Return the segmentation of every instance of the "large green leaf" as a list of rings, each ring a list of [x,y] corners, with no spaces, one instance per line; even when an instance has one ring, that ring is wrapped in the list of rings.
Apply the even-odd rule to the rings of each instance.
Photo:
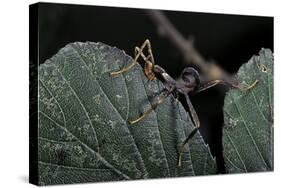
[[[240,83],[248,84],[252,83],[256,80],[258,80],[257,85],[251,89],[246,91],[232,90],[227,93],[224,106],[224,115],[225,125],[223,133],[224,156],[226,164],[226,168],[230,173],[249,172],[264,171],[273,170],[273,55],[269,49],[263,49],[259,52],[259,56],[253,56],[249,61],[241,67],[237,75],[237,78]]]
[[[39,180],[41,185],[102,181],[155,178],[211,174],[216,172],[215,162],[210,153],[209,149],[198,132],[190,144],[186,146],[181,167],[177,167],[178,150],[179,146],[193,128],[190,118],[180,103],[170,95],[163,104],[139,123],[132,125],[127,124],[128,120],[138,117],[142,112],[150,106],[164,86],[159,80],[148,81],[144,74],[141,66],[137,65],[128,72],[114,77],[110,76],[110,72],[117,70],[131,63],[133,59],[119,49],[100,43],[89,42],[85,43],[76,42],[68,45],[60,50],[57,54],[40,66],[39,72]]]

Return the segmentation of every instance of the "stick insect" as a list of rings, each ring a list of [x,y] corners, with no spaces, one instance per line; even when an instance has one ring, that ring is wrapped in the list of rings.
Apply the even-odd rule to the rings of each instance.
[[[134,124],[140,121],[159,106],[170,94],[177,98],[178,94],[182,94],[185,98],[188,108],[187,110],[191,118],[194,128],[180,146],[178,160],[177,164],[180,168],[181,164],[182,155],[185,146],[188,142],[195,134],[198,130],[200,126],[200,122],[196,112],[190,100],[189,95],[191,93],[197,93],[205,90],[219,84],[230,85],[222,80],[213,80],[205,84],[200,84],[200,76],[197,70],[191,67],[185,67],[180,76],[177,80],[173,79],[163,68],[155,64],[150,41],[147,38],[140,47],[135,47],[135,57],[132,63],[126,67],[120,70],[115,72],[111,72],[111,75],[114,76],[124,73],[130,70],[134,66],[138,63],[137,61],[141,56],[144,61],[144,73],[147,78],[151,81],[157,78],[164,84],[164,89],[161,94],[152,105],[137,118],[129,121],[130,124]],[[257,84],[258,80],[257,80],[252,84],[246,87],[242,87],[234,85],[229,86],[235,88],[242,90],[248,90],[252,88]],[[147,57],[143,52],[146,47],[147,49],[148,53]]]

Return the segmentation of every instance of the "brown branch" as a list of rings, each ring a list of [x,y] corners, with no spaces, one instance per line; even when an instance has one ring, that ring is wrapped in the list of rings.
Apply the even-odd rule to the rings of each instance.
[[[198,67],[199,67],[205,78],[207,82],[213,80],[219,79],[224,81],[228,84],[233,85],[237,85],[235,78],[228,73],[223,70],[217,65],[213,63],[207,62],[201,55],[194,47],[192,41],[185,38],[172,24],[163,13],[159,10],[146,10],[146,12],[149,17],[152,21],[157,27],[158,30],[162,36],[167,38],[181,53],[182,54],[184,59],[187,64],[192,64]]]

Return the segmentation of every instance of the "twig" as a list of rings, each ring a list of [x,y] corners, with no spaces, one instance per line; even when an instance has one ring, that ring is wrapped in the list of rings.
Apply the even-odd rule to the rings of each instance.
[[[207,62],[194,47],[192,41],[188,40],[184,37],[182,35],[172,24],[162,12],[158,10],[146,10],[146,12],[149,17],[157,27],[161,35],[165,37],[180,51],[184,58],[185,62],[189,64],[189,63],[199,67],[201,71],[204,75],[207,82],[213,80],[222,80],[226,82],[228,84],[232,86],[237,84],[237,82],[233,76],[223,70],[217,65],[213,63]]]

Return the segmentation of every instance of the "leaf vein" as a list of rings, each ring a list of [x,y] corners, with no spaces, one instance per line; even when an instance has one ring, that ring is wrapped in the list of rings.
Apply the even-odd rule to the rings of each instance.
[[[102,93],[103,93],[107,100],[110,104],[112,108],[117,114],[123,122],[125,124],[126,124],[126,120],[125,120],[109,98],[101,85],[98,80],[97,80],[88,66],[85,59],[84,59],[73,45],[71,45],[72,49],[76,52],[82,61],[83,63],[86,67],[91,76],[98,84],[97,84],[99,87]],[[141,163],[143,164],[144,169],[143,169],[146,174],[146,168],[144,164],[144,162],[142,158],[142,156],[136,144],[132,134],[131,133],[128,127],[127,129],[130,134],[130,136],[134,142],[134,144],[133,144],[135,149],[136,149],[138,156],[140,156]],[[90,47],[92,48],[91,44]]]
[[[84,111],[87,118],[90,124],[95,137],[96,143],[97,151],[99,151],[99,142],[97,137],[96,132],[93,125],[91,120],[89,116],[89,114],[81,100],[75,91],[72,87],[70,83],[69,82],[60,71],[58,67],[54,64],[54,66],[60,75],[61,77],[66,83],[74,95],[77,100],[81,106],[83,110]]]
[[[61,106],[54,95],[53,94],[44,83],[40,78],[39,81],[46,90],[54,99],[60,109],[61,110],[64,122],[64,126],[66,126],[66,120],[64,111],[63,111]]]
[[[246,129],[249,136],[250,136],[251,140],[253,143],[253,144],[255,147],[258,153],[266,167],[268,167],[267,163],[266,163],[264,158],[261,153],[257,145],[255,140],[252,135],[249,129],[248,128],[247,124],[244,118],[238,105],[236,100],[235,100],[233,96],[232,96],[234,103],[238,111],[238,112],[242,119],[244,125]]]
[[[254,98],[254,100],[259,112],[265,121],[265,122],[269,123],[270,122],[266,119],[264,114],[261,110],[261,109],[258,104],[257,99],[253,90],[250,91],[252,95]]]
[[[111,171],[111,169],[102,169],[88,168],[82,167],[84,168],[78,167],[68,166],[59,164],[55,164],[42,161],[38,161],[39,164],[53,166],[59,168],[65,168],[77,170],[88,171]]]
[[[38,112],[40,113],[50,120],[56,125],[62,129],[67,132],[82,145],[89,150],[92,154],[97,155],[97,157],[101,159],[101,160],[104,164],[105,166],[109,167],[109,168],[114,170],[117,174],[121,175],[125,178],[127,179],[131,179],[130,177],[117,169],[104,158],[97,152],[93,149],[83,142],[71,132],[66,128],[64,127],[54,120],[49,116],[43,112],[41,111]]]
[[[225,158],[232,166],[233,166],[238,169],[242,171],[244,171],[244,170],[235,165],[226,155]]]
[[[241,162],[243,166],[245,171],[248,172],[247,168],[241,156],[240,155],[240,154],[237,149],[231,138],[227,132],[226,130],[225,133],[230,142],[238,156],[238,157]]]
[[[165,162],[167,170],[169,176],[171,176],[169,168],[169,165],[167,159],[166,152],[164,148],[163,142],[159,128],[160,128],[159,125],[159,121],[158,116],[159,115],[155,114],[156,118],[156,123],[158,128],[157,131],[159,135],[160,139],[161,147],[162,148],[165,159]],[[144,89],[145,92],[144,92],[147,99],[148,99],[148,95],[145,86]],[[144,83],[142,78],[141,80],[143,84],[144,87]],[[148,100],[150,104],[151,105],[152,105],[150,101]],[[156,112],[154,111],[153,111],[154,113]]]

